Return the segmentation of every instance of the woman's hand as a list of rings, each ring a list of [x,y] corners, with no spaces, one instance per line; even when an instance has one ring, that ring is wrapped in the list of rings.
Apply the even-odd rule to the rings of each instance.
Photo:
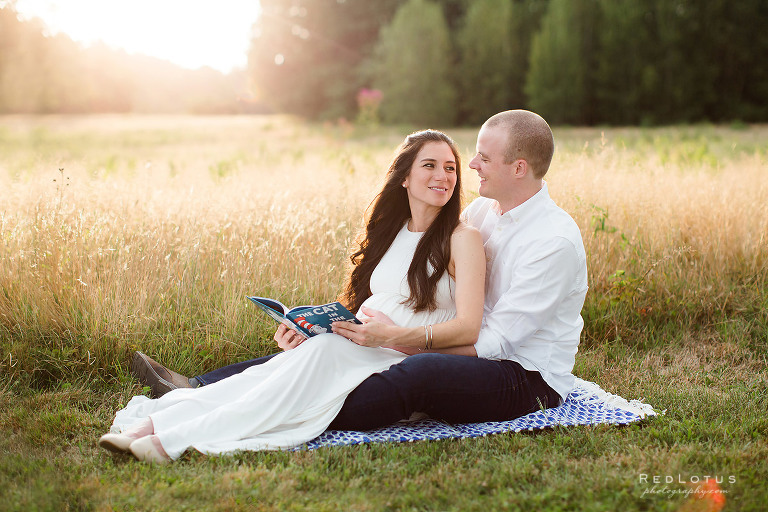
[[[308,338],[292,329],[291,329],[284,324],[280,324],[274,336],[274,339],[277,343],[278,347],[284,350],[290,350],[295,348]]]
[[[361,312],[368,317],[368,319],[374,320],[383,324],[388,325],[395,325],[394,321],[390,319],[387,315],[380,311],[372,309],[366,306],[361,306]]]
[[[371,309],[364,306],[360,309],[368,318],[362,319],[363,325],[347,322],[334,322],[332,325],[333,332],[342,336],[362,346],[375,347],[383,346],[392,341],[394,322],[386,315],[380,311]]]

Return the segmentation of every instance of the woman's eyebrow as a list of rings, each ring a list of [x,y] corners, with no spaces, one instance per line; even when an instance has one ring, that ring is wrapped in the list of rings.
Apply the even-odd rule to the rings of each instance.
[[[424,158],[419,161],[421,162],[429,161],[432,162],[437,162],[437,160],[433,158]],[[455,161],[451,160],[448,160],[444,163],[451,163],[455,164]]]

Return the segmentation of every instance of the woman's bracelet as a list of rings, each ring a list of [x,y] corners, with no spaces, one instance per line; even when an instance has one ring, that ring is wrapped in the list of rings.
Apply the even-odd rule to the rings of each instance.
[[[424,326],[425,334],[425,346],[424,350],[431,350],[433,345],[433,334],[432,325],[430,324],[431,325],[426,325]]]

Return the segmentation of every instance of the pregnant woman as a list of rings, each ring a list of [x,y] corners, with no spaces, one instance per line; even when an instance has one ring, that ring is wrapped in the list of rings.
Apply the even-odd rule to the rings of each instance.
[[[353,266],[341,301],[364,322],[356,328],[355,338],[382,341],[390,348],[361,346],[338,334],[321,334],[240,374],[200,388],[174,390],[155,400],[138,395],[117,413],[110,433],[101,437],[99,445],[113,452],[129,451],[139,460],[161,463],[176,459],[190,447],[209,455],[244,450],[289,449],[321,435],[338,413],[349,393],[368,376],[385,370],[419,349],[442,348],[470,344],[478,337],[483,309],[485,260],[480,232],[460,222],[461,200],[460,156],[454,141],[440,131],[426,130],[409,135],[399,147],[387,173],[385,184],[370,206],[364,234],[352,256]]]

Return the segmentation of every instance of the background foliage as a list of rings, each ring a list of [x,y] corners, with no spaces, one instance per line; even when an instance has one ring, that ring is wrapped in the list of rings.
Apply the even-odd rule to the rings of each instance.
[[[404,122],[431,125],[438,123],[453,124],[457,118],[455,106],[456,102],[456,91],[451,60],[451,44],[449,30],[440,5],[430,0],[408,0],[397,12],[391,24],[383,28],[376,48],[371,66],[374,87],[386,92],[381,106],[383,120],[390,123]]]
[[[132,56],[100,46],[84,49],[65,36],[45,37],[40,23],[18,21],[12,2],[0,7],[0,113],[105,112],[168,112],[219,113],[275,111],[316,119],[357,118],[356,95],[361,88],[379,88],[383,93],[380,117],[387,122],[429,125],[476,124],[503,108],[529,108],[537,111],[554,124],[660,124],[709,121],[768,121],[768,34],[768,3],[761,0],[708,0],[397,0],[261,0],[262,14],[254,25],[248,70],[224,75],[209,69],[189,71],[155,59]]]
[[[443,17],[432,14],[413,17],[414,10],[426,11],[428,2],[393,1],[378,3],[374,13],[361,11],[365,1],[326,2],[318,0],[263,0],[264,11],[281,12],[280,23],[261,17],[279,37],[271,37],[271,46],[253,45],[251,76],[263,90],[286,90],[310,104],[300,111],[322,117],[343,112],[338,101],[318,93],[335,82],[383,89],[383,119],[432,123],[434,110],[441,112],[440,124],[473,124],[504,108],[532,108],[556,124],[649,124],[729,120],[758,121],[768,119],[768,69],[764,57],[768,52],[768,40],[762,28],[768,23],[768,4],[759,0],[746,0],[742,2],[675,0],[435,0],[430,4],[442,6]],[[359,26],[362,15],[367,36],[363,44],[340,32],[340,27]],[[372,49],[388,46],[395,30],[400,34],[401,48],[381,53]],[[449,30],[449,49],[434,37],[446,22]],[[329,37],[340,50],[320,55],[318,48]],[[324,73],[342,60],[346,69],[340,74]],[[459,100],[454,108],[443,107],[444,100],[456,94]],[[439,66],[424,47],[442,51]],[[413,77],[413,58],[423,67],[417,81]],[[264,101],[279,104],[282,100],[278,94],[263,96]],[[274,65],[274,55],[289,52],[282,65]],[[318,89],[312,77],[323,75],[323,88]],[[349,49],[357,52],[354,62],[344,57]],[[404,103],[421,105],[415,112],[402,107]],[[405,12],[410,12],[411,26],[405,26]],[[326,9],[333,9],[336,16],[324,16]],[[379,73],[372,76],[368,71],[372,65]],[[312,27],[306,34],[295,27]],[[429,90],[424,92],[423,82],[430,82]],[[290,74],[280,68],[291,66]],[[450,80],[440,78],[448,71]]]

